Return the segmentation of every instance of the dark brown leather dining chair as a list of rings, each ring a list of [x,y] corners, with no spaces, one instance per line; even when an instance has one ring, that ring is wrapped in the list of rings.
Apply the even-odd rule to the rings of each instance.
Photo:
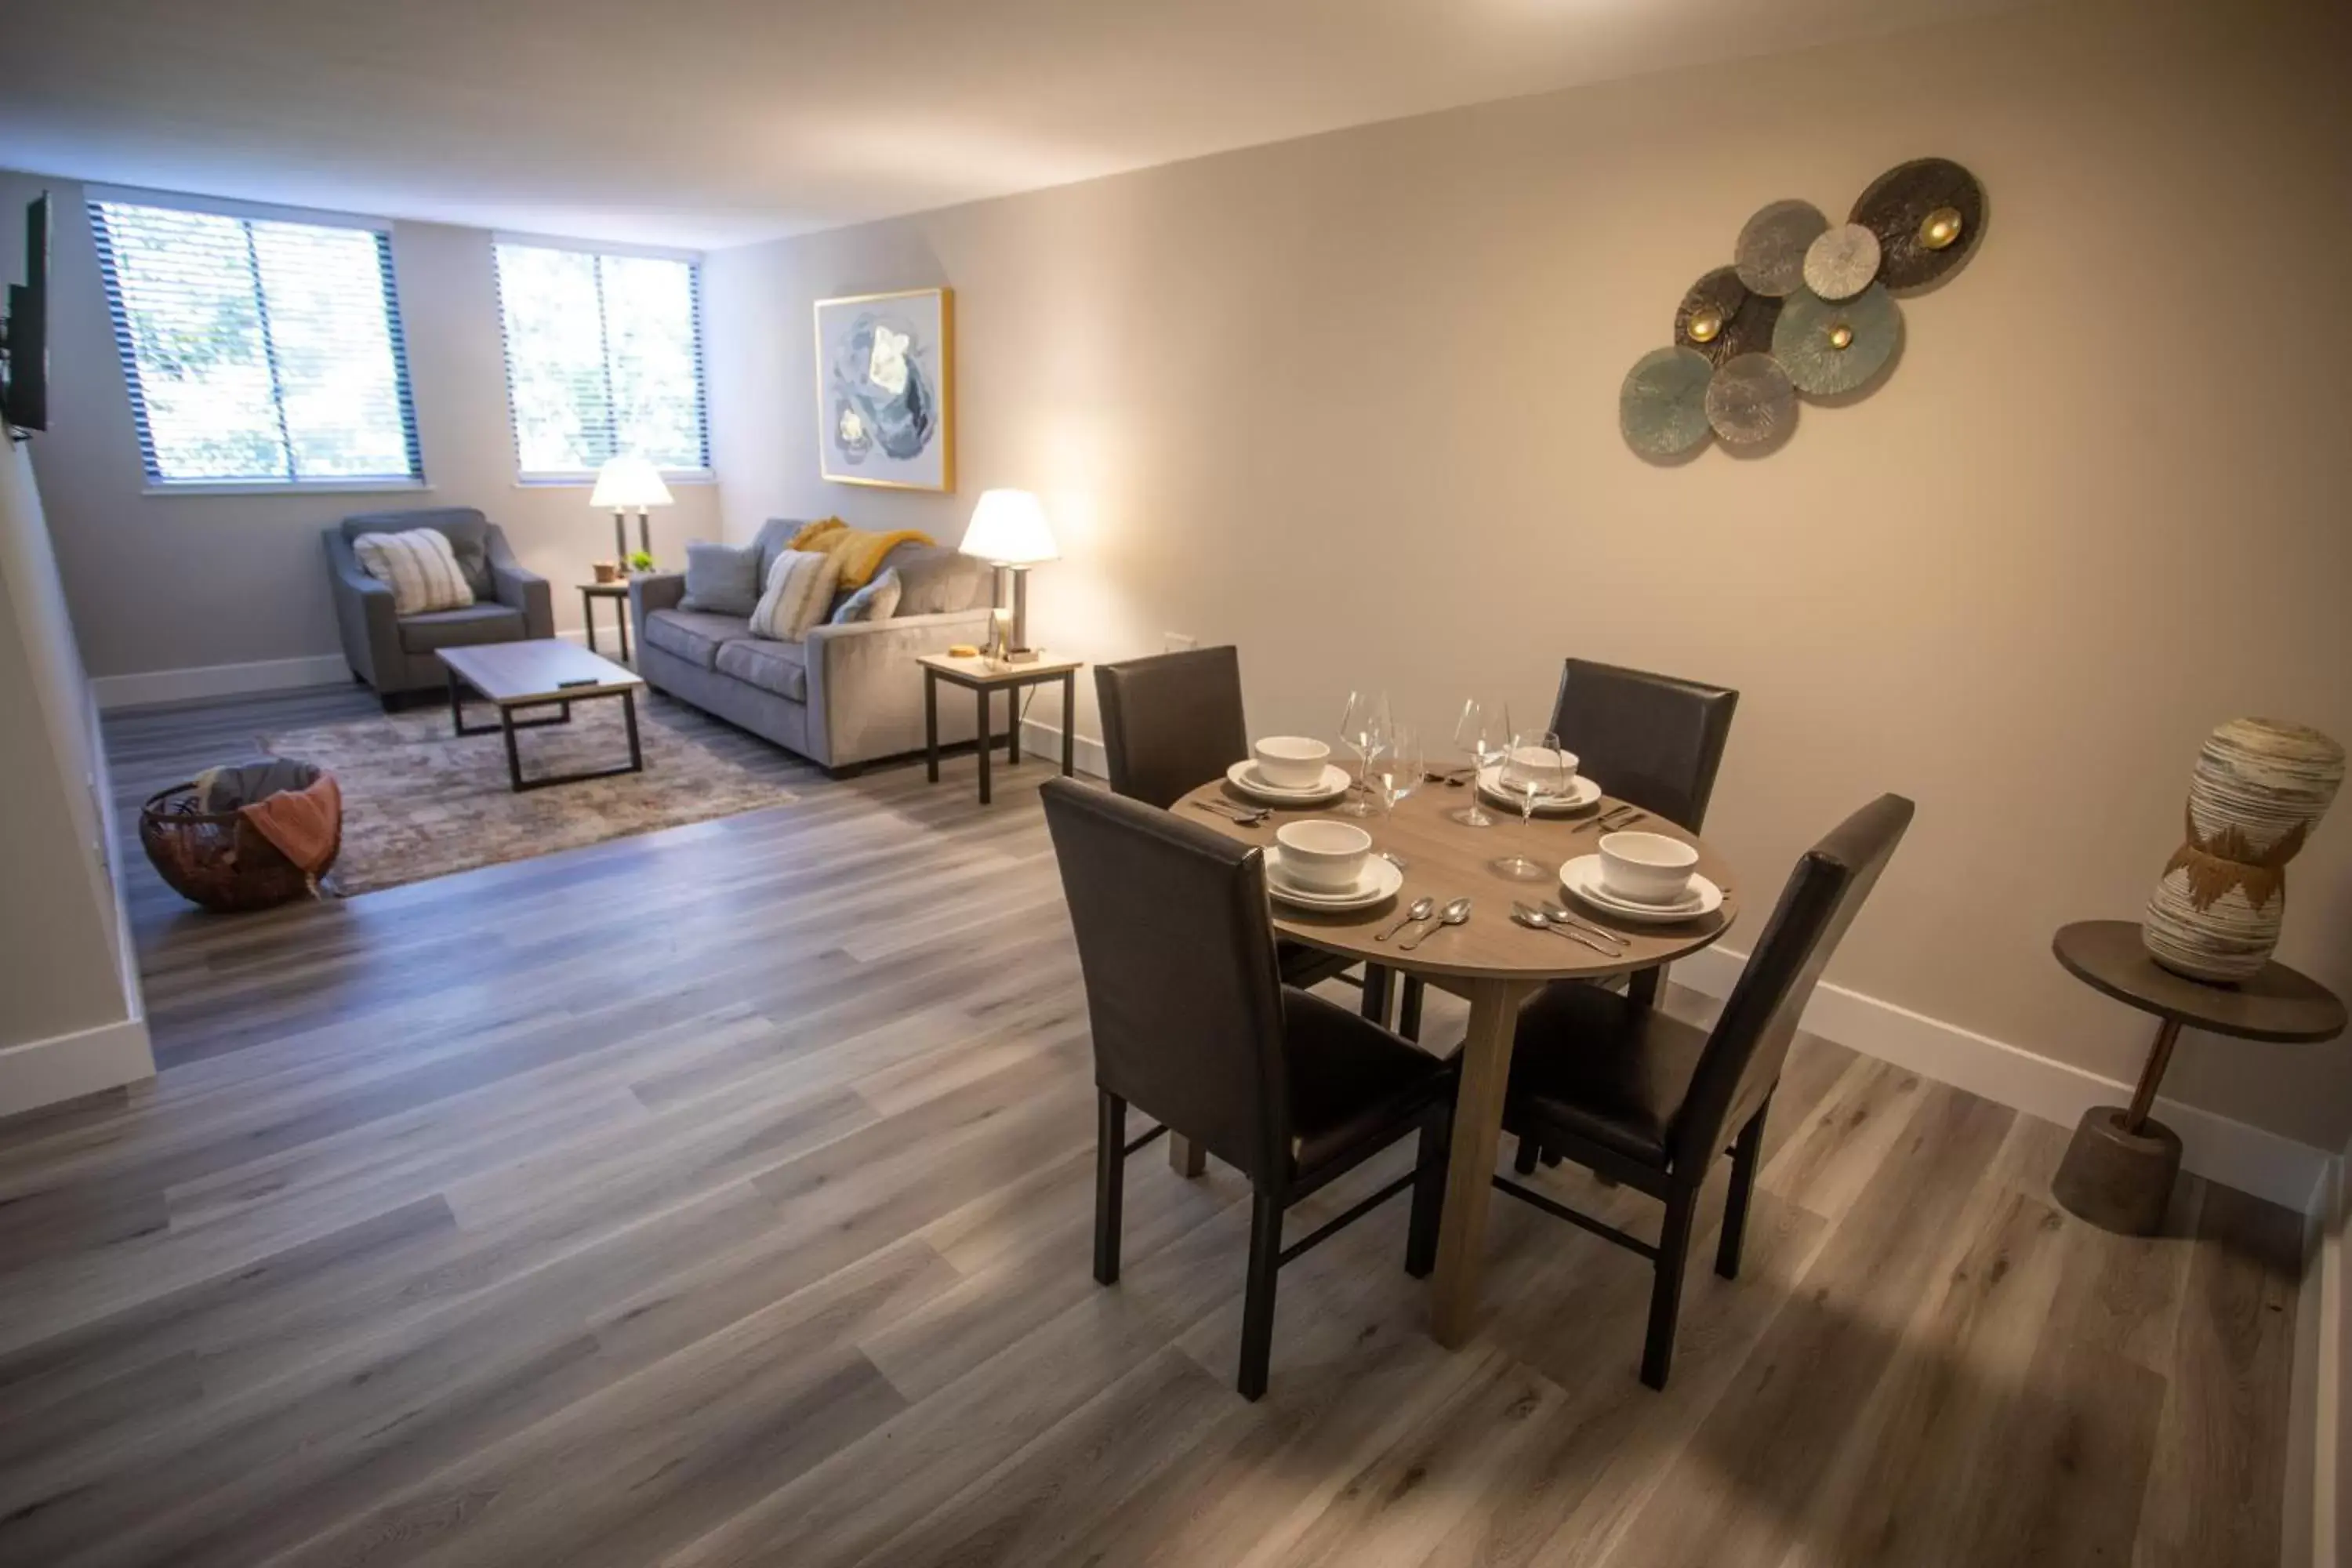
[[[1108,775],[1113,792],[1162,809],[1172,808],[1189,791],[1223,776],[1230,766],[1250,755],[1237,650],[1228,644],[1099,665],[1095,671]],[[1349,966],[1346,960],[1304,944],[1282,942],[1278,949],[1283,979],[1304,987],[1341,975]],[[1375,969],[1367,975],[1365,1016],[1385,1021],[1390,982],[1386,972]]]
[[[1118,1280],[1125,1157],[1170,1129],[1243,1171],[1255,1193],[1237,1387],[1253,1401],[1266,1388],[1278,1268],[1409,1185],[1413,1191],[1405,1267],[1424,1277],[1434,1263],[1454,1078],[1452,1067],[1352,1012],[1280,982],[1275,963],[1262,850],[1115,795],[1057,778],[1043,786],[1044,805],[1075,928],[1090,1017],[1098,1095],[1095,1275],[1106,1286]],[[1282,1223],[1288,1207],[1414,1131],[1421,1134],[1416,1167],[1286,1248]],[[1160,1124],[1130,1142],[1124,1123],[1130,1104]]]
[[[1572,658],[1565,660],[1551,725],[1563,746],[1579,755],[1580,770],[1600,780],[1610,794],[1695,833],[1701,831],[1726,746],[1738,696],[1738,691],[1673,677]]]
[[[1798,1023],[1824,967],[1896,847],[1914,814],[1913,802],[1889,794],[1855,813],[1801,858],[1711,1033],[1668,1016],[1642,1000],[1591,985],[1548,986],[1519,1017],[1503,1124],[1526,1151],[1533,1142],[1664,1202],[1665,1215],[1654,1247],[1501,1176],[1500,1189],[1651,1258],[1656,1269],[1640,1378],[1653,1389],[1665,1386],[1697,1195],[1730,1131],[1731,1178],[1717,1254],[1717,1273],[1736,1279],[1769,1106]]]

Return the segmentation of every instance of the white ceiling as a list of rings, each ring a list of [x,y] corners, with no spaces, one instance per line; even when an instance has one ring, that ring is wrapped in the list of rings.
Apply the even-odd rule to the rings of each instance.
[[[1367,122],[1701,62],[1771,53],[2014,5],[1999,0],[10,0],[0,84],[0,164],[63,177],[566,236],[710,247],[905,213]]]

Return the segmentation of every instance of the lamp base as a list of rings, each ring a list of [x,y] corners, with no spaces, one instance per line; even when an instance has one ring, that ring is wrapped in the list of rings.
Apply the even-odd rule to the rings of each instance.
[[[1007,664],[1021,664],[1036,662],[1042,658],[1042,650],[1032,648],[1008,648],[1002,654],[1000,662]]]

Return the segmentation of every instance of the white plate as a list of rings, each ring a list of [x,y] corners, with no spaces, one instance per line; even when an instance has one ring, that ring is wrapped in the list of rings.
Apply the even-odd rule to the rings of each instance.
[[[1265,850],[1267,881],[1270,893],[1276,900],[1319,911],[1344,911],[1368,908],[1392,898],[1402,886],[1403,870],[1376,852],[1371,855],[1354,889],[1334,893],[1295,888],[1283,881],[1281,847],[1269,845]]]
[[[1231,765],[1225,776],[1234,786],[1251,797],[1270,803],[1297,805],[1322,803],[1346,794],[1353,781],[1346,770],[1335,764],[1326,764],[1322,783],[1318,785],[1298,790],[1267,784],[1259,777],[1255,759],[1245,759]]]
[[[1569,815],[1590,807],[1601,799],[1603,792],[1596,780],[1580,773],[1564,795],[1538,797],[1533,814],[1539,816]],[[1489,802],[1505,805],[1515,811],[1518,809],[1519,799],[1499,787],[1500,763],[1481,770],[1477,781],[1478,792]]]
[[[1700,918],[1719,910],[1725,899],[1721,889],[1706,877],[1695,874],[1690,897],[1675,905],[1651,905],[1627,900],[1605,890],[1601,885],[1601,859],[1597,853],[1572,859],[1559,868],[1561,886],[1584,903],[1615,918],[1636,923],[1670,923]]]

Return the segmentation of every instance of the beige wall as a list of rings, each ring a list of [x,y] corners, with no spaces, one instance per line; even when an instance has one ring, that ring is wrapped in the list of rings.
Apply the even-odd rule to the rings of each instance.
[[[137,1012],[137,999],[122,961],[114,891],[101,858],[108,842],[100,805],[104,771],[94,742],[87,689],[57,577],[30,463],[24,447],[0,440],[0,756],[6,757],[6,806],[0,810],[0,1113],[26,1108],[11,1098],[20,1075],[5,1059],[14,1048],[124,1022]]]
[[[334,654],[339,651],[318,533],[346,513],[408,506],[475,505],[502,524],[522,562],[554,583],[558,626],[580,625],[579,582],[592,559],[611,556],[610,516],[589,510],[587,487],[518,485],[488,232],[438,225],[402,223],[394,227],[394,265],[428,490],[375,494],[149,496],[85,211],[78,184],[0,171],[0,230],[40,188],[53,192],[58,217],[53,266],[51,430],[33,448],[88,668],[101,677]],[[655,516],[656,551],[675,560],[685,539],[716,531],[716,486],[674,486],[678,505]]]
[[[1034,613],[1047,642],[1098,659],[1157,650],[1169,630],[1242,646],[1254,726],[1329,731],[1350,683],[1373,682],[1433,731],[1473,692],[1538,713],[1569,652],[1731,683],[1744,693],[1709,831],[1764,888],[1840,816],[1883,789],[1916,797],[1918,825],[1832,976],[1874,996],[2120,1078],[2136,1070],[2143,1022],[2063,976],[2047,952],[2052,929],[2077,917],[2134,915],[2178,837],[2187,770],[2206,730],[2239,712],[2296,718],[2352,741],[2351,312],[2337,307],[2352,247],[2352,123],[2340,6],[2079,5],[1395,122],[719,256],[709,265],[716,437],[731,534],[776,511],[923,525],[954,538],[981,488],[1020,484],[1046,493],[1068,558],[1037,574]],[[1984,247],[1949,286],[1906,302],[1908,347],[1888,383],[1853,407],[1807,409],[1793,444],[1767,458],[1647,467],[1620,442],[1614,400],[1625,367],[1667,338],[1675,301],[1766,200],[1795,195],[1836,211],[1890,163],[1928,153],[1961,159],[1987,184],[1993,210]],[[851,490],[815,479],[808,302],[820,295],[940,283],[957,289],[961,492],[950,499]],[[2352,1129],[2352,1059],[2345,1049],[2189,1044],[2169,1085],[2176,1093],[2332,1151]],[[2284,957],[2352,990],[2352,802],[2295,866]]]

